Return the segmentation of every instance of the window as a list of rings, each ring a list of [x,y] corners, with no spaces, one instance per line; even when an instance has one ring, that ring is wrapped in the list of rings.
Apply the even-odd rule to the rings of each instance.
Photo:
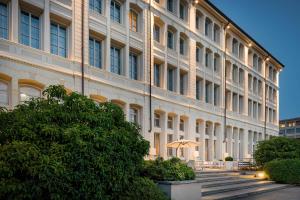
[[[232,44],[232,53],[237,56],[238,56],[238,48],[239,44],[238,46],[238,41],[234,38],[233,37]]]
[[[155,41],[160,42],[160,27],[158,25],[154,25],[154,31],[153,29],[154,39]]]
[[[198,133],[200,133],[200,122],[196,122],[195,132]]]
[[[121,5],[117,2],[114,0],[111,1],[110,12],[110,16],[113,22],[114,21],[120,23],[121,23]]]
[[[161,86],[160,81],[160,65],[158,64],[154,64],[154,85],[158,87],[160,87]]]
[[[187,73],[185,72],[181,72],[180,75],[180,93],[181,95],[185,95],[186,93],[187,78]]]
[[[233,76],[233,81],[236,83],[238,83],[238,67],[235,65],[233,65],[233,74],[232,72]]]
[[[168,31],[168,35],[167,39],[168,37],[167,44],[168,48],[173,49],[174,49],[174,33],[170,31]]]
[[[205,53],[205,66],[208,67],[209,67],[209,54],[207,50]]]
[[[244,112],[244,101],[243,103],[244,99],[243,96],[239,95],[239,114],[243,114]]]
[[[120,76],[121,72],[121,64],[120,59],[121,61],[120,49],[119,49],[115,47],[111,47],[110,58],[111,56],[111,72],[114,73],[119,74]]]
[[[184,131],[185,127],[184,124],[184,120],[182,119],[180,119],[180,131]]]
[[[101,68],[101,64],[102,56],[101,42],[93,38],[90,38],[89,41],[89,62],[91,66],[94,66],[98,68]]]
[[[65,28],[60,25],[55,23],[51,23],[51,53],[57,55],[64,57],[67,57],[67,41],[66,28]]]
[[[136,124],[140,124],[138,122],[138,109],[134,108],[130,108],[130,122],[132,122]]]
[[[129,63],[130,67],[129,65],[130,69],[129,67],[130,78],[134,80],[138,80],[138,59],[136,55],[132,53],[130,53],[129,58]]]
[[[101,14],[102,10],[102,0],[89,0],[89,6],[90,10],[96,11],[97,12]]]
[[[167,136],[167,142],[170,143],[173,141],[173,135],[169,134]],[[173,149],[170,147],[169,146],[167,152],[168,156],[172,156],[173,154]]]
[[[173,130],[173,117],[172,116],[168,116],[168,120],[167,124],[168,128],[169,129]]]
[[[236,112],[238,111],[238,95],[235,93],[234,92],[232,98],[233,98],[232,102],[233,100],[232,105],[233,111]]]
[[[239,69],[239,85],[242,86],[244,85],[244,70],[243,69]]]
[[[41,97],[41,90],[35,88],[30,86],[21,86],[20,89],[20,102],[22,102],[30,100],[32,98],[37,98]]]
[[[174,4],[173,0],[167,0],[167,8],[170,12],[174,12]]]
[[[248,102],[248,116],[251,117],[252,117],[252,100],[249,99]]]
[[[206,18],[205,21],[205,35],[209,37],[211,37],[212,29],[212,21],[208,18]]]
[[[200,46],[199,48],[197,45],[196,50],[196,62],[200,62],[201,52]]]
[[[200,140],[199,137],[196,137],[195,140],[198,144]],[[199,151],[199,146],[196,146],[195,149],[195,151]]]
[[[185,54],[185,42],[183,38],[180,38],[180,54],[183,55]]]
[[[35,48],[39,49],[40,47],[40,26],[39,17],[35,16],[30,13],[22,11],[21,12],[20,37],[20,43]]]
[[[160,114],[156,113],[154,115],[154,126],[156,127],[160,127]]]
[[[208,81],[206,81],[205,88],[205,102],[208,103],[212,103],[212,83]]]
[[[175,73],[174,74],[175,69],[174,68],[170,68],[169,66],[168,70],[167,79],[167,87],[169,91],[175,91],[174,83],[174,79]]]
[[[135,11],[131,10],[130,11],[129,16],[129,20],[130,30],[136,32],[138,32],[138,15]]]
[[[219,106],[220,102],[220,86],[215,84],[214,85],[214,106]]]
[[[2,81],[0,81],[0,106],[5,106],[9,105],[9,101],[8,88],[8,84]]]
[[[0,38],[8,39],[8,9],[6,4],[0,3]]]
[[[213,41],[217,43],[221,42],[220,41],[220,30],[219,26],[215,24],[214,27]]]
[[[179,17],[183,20],[187,19],[186,18],[187,14],[186,11],[187,13],[187,7],[185,3],[186,2],[180,1],[179,10]]]
[[[219,73],[220,71],[220,56],[217,54],[215,54],[214,57],[214,72]]]

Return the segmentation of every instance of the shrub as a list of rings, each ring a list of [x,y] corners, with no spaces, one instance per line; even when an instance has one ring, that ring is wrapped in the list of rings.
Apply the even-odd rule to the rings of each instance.
[[[172,158],[168,160],[165,161],[161,158],[157,158],[156,160],[152,161],[146,161],[144,162],[144,166],[142,170],[142,175],[156,181],[174,181],[191,180],[195,179],[195,174],[192,168],[188,167],[186,164],[182,163],[180,159],[176,158]]]
[[[284,160],[274,160],[269,162],[265,164],[264,169],[265,172],[268,177],[273,180],[280,183],[295,184],[300,184],[300,160],[298,159],[286,159]]]
[[[233,158],[230,156],[226,157],[225,156],[225,161],[233,161]]]
[[[273,137],[269,140],[262,141],[258,143],[256,151],[254,153],[254,157],[257,164],[258,165],[263,166],[268,162],[277,159],[291,159],[300,158],[300,142],[294,139],[291,139],[283,137]]]
[[[42,93],[48,98],[33,99],[18,106],[13,111],[0,111],[0,199],[120,199],[124,193],[128,193],[129,187],[133,190],[131,181],[136,179],[143,164],[143,158],[148,153],[149,143],[143,139],[135,125],[126,121],[122,111],[118,106],[108,103],[98,105],[86,97],[75,93],[68,95],[62,86],[51,86]],[[154,185],[149,192],[157,192]],[[144,185],[150,185],[149,181],[144,180]]]
[[[120,199],[125,200],[133,200],[137,199],[150,200],[167,200],[167,198],[165,195],[157,186],[153,181],[147,178],[138,177],[132,181],[131,186],[128,191],[123,195],[125,196]]]

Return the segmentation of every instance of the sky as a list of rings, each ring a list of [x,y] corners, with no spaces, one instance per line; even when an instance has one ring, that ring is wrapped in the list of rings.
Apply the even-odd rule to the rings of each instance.
[[[215,5],[266,49],[282,63],[286,65],[280,74],[279,90],[280,119],[284,119],[296,117],[300,117],[300,0],[209,0]]]

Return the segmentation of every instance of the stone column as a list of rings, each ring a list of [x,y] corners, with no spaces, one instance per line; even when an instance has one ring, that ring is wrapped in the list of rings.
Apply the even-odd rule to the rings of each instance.
[[[43,48],[45,52],[50,53],[50,4],[49,0],[45,0],[45,4],[43,18],[43,28],[44,26],[43,35]]]
[[[111,22],[110,15],[110,1],[104,1],[107,2],[103,5],[105,6],[105,11],[107,23],[106,22],[107,29],[105,42],[105,46],[104,50],[105,50],[104,68],[106,71],[110,71],[110,57],[111,39],[111,31],[110,26]]]
[[[124,76],[130,78],[129,69],[129,56],[130,52],[129,47],[129,43],[130,37],[129,39],[130,34],[129,25],[129,19],[128,15],[130,11],[129,1],[125,1],[124,5],[124,15],[123,13],[124,21],[124,25],[126,29],[126,44],[124,48],[124,67],[123,65],[124,72]],[[152,22],[153,24],[153,20],[151,20]],[[152,64],[151,67],[153,66]],[[152,15],[151,16],[152,18]]]
[[[11,29],[10,39],[14,42],[17,43],[19,42],[18,38],[19,32],[19,0],[11,0],[11,10],[10,15],[11,13],[11,18],[9,18],[14,20],[9,20]]]
[[[201,143],[199,149],[199,157],[202,158],[200,159],[204,161],[205,159],[205,123],[207,123],[203,120],[200,124],[200,141]]]

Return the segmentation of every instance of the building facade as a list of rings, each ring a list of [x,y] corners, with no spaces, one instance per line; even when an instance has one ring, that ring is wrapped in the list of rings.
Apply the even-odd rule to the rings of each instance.
[[[200,159],[209,161],[223,159],[227,156],[231,156],[236,160],[250,159],[257,142],[278,134],[279,87],[279,73],[283,67],[281,63],[213,5],[207,1],[162,0],[0,0],[0,104],[10,109],[28,98],[41,96],[41,91],[49,85],[56,84],[64,85],[68,92],[75,91],[83,94],[99,102],[110,101],[120,106],[123,110],[127,119],[141,125],[141,134],[151,143],[150,156],[160,156],[167,158],[175,155],[175,150],[166,148],[167,143],[180,139],[187,139],[199,141],[200,145],[194,149],[180,149],[178,156],[190,159],[198,155]]]
[[[296,118],[280,120],[279,125],[279,129],[280,127],[279,136],[289,137],[288,138],[300,139],[300,117],[299,117],[297,118]]]

